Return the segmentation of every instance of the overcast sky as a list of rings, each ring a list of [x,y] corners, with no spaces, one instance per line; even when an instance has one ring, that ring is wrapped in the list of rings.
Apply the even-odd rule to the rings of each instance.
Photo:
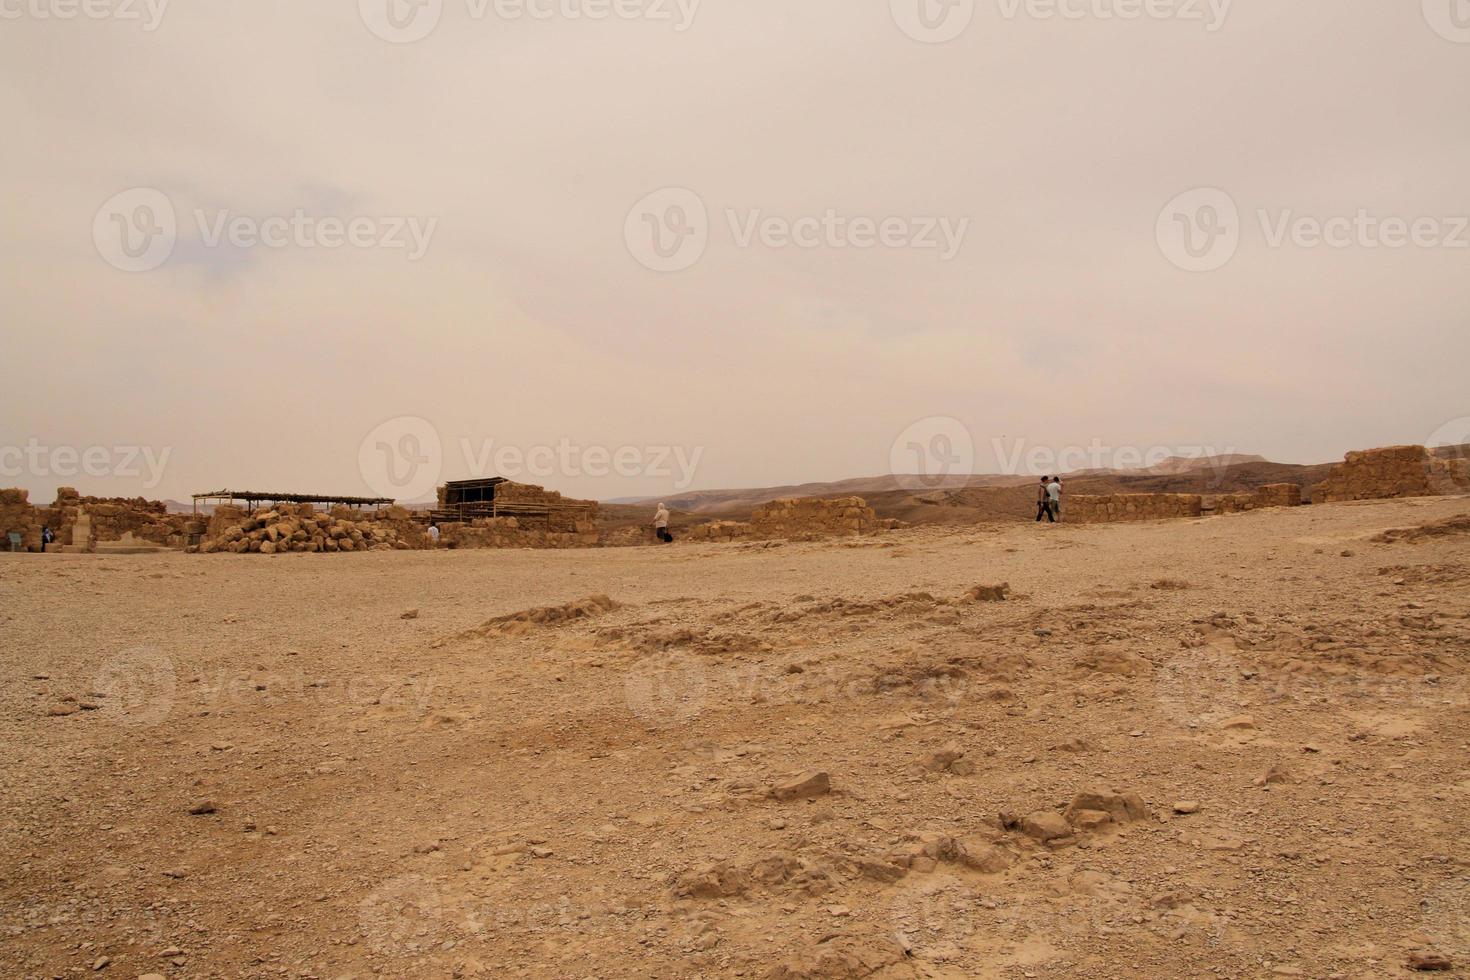
[[[1060,8],[1038,0],[589,0],[420,0],[192,0],[0,0],[0,318],[6,341],[0,412],[0,480],[48,501],[59,483],[91,493],[180,498],[219,486],[418,497],[437,479],[501,472],[577,495],[611,497],[864,476],[917,464],[987,471],[1026,466],[1020,448],[1234,450],[1292,462],[1331,461],[1349,449],[1469,434],[1470,272],[1470,0],[1063,0]]]

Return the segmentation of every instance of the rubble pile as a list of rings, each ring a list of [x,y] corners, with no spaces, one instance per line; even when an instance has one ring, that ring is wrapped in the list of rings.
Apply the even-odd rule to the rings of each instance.
[[[272,554],[290,552],[323,553],[418,549],[430,546],[423,528],[409,518],[406,510],[394,507],[370,514],[339,506],[326,513],[319,512],[310,504],[282,505],[268,511],[248,515],[236,506],[218,507],[210,522],[208,536],[197,548],[199,553],[249,553]]]

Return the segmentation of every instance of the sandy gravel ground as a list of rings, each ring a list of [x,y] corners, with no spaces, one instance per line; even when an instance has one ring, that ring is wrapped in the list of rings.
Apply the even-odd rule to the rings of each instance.
[[[542,552],[379,553],[345,556],[5,556],[0,562],[0,798],[0,977],[166,977],[1345,977],[1407,976],[1411,953],[1437,952],[1462,976],[1470,965],[1470,534],[1385,542],[1374,535],[1470,514],[1464,498],[1334,505],[1144,526],[920,529],[851,541]],[[1081,791],[1120,809],[1096,827],[1056,822]],[[1010,583],[1003,602],[970,599],[974,585]],[[495,618],[570,603],[557,613]]]

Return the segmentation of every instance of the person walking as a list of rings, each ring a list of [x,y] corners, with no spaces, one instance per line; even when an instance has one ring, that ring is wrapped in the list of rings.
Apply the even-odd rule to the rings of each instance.
[[[1049,489],[1049,476],[1043,476],[1037,489],[1037,501],[1038,507],[1036,522],[1040,522],[1044,516],[1051,522],[1055,523],[1055,517],[1051,508],[1051,499]]]
[[[1051,481],[1046,488],[1050,510],[1054,521],[1060,517],[1060,509],[1062,493],[1062,485],[1060,477],[1053,477]]]
[[[654,520],[655,533],[658,540],[665,543],[669,543],[673,540],[668,528],[670,515],[664,503],[659,503]]]
[[[438,548],[441,533],[435,521],[431,521],[426,533],[431,541],[431,547]]]

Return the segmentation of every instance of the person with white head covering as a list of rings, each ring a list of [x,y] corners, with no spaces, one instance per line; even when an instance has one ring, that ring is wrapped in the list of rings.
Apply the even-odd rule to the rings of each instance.
[[[668,530],[669,518],[669,512],[665,504],[661,502],[658,505],[654,520],[655,534],[658,539],[666,543],[672,541],[672,537]]]

